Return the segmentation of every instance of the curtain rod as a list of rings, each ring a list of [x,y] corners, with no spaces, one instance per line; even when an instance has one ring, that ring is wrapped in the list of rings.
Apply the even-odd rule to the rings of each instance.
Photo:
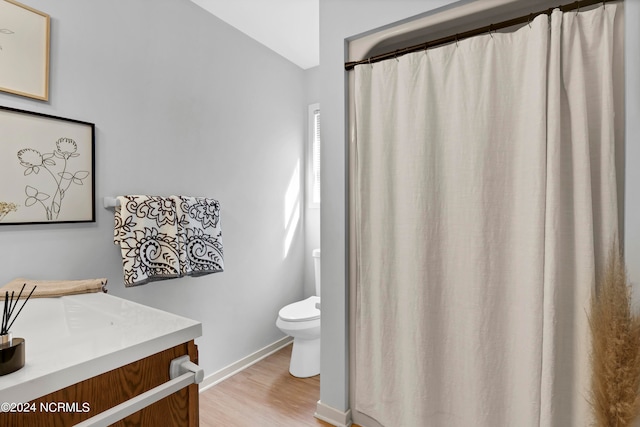
[[[345,62],[345,68],[347,71],[351,70],[357,65],[374,63],[411,53],[420,51],[437,46],[458,41],[463,39],[482,34],[490,33],[505,28],[530,22],[536,17],[543,14],[550,15],[555,8],[559,9],[563,12],[579,9],[601,3],[601,4],[619,0],[582,0],[562,6],[548,9],[527,15],[519,17],[471,30],[415,45],[376,55],[362,60],[357,61]]]

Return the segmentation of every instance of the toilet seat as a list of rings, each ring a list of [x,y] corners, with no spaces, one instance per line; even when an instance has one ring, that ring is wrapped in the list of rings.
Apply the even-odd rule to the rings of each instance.
[[[278,314],[279,318],[284,321],[291,322],[302,322],[315,320],[320,318],[321,313],[319,309],[316,308],[316,303],[320,302],[320,297],[313,296],[304,300],[289,304],[281,309]]]

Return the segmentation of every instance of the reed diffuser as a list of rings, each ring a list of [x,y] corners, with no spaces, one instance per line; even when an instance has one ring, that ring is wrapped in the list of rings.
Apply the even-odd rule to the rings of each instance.
[[[26,286],[25,283],[14,301],[15,292],[5,292],[4,305],[2,321],[0,328],[0,375],[5,375],[18,370],[24,366],[25,360],[25,343],[23,338],[13,338],[10,329],[37,287],[35,285],[22,304],[16,314],[15,312],[16,308]]]

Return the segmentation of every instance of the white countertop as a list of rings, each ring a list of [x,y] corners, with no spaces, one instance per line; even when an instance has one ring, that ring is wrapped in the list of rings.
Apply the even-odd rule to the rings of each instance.
[[[53,298],[31,298],[12,327],[13,337],[25,338],[25,366],[16,372],[0,377],[0,402],[27,402],[60,389],[197,338],[202,335],[202,326],[199,322],[103,293],[93,293]]]

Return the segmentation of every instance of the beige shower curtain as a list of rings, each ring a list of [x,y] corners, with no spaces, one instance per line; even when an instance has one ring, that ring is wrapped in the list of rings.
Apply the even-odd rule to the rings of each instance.
[[[596,278],[618,228],[614,115],[615,92],[614,51],[621,48],[615,26],[620,24],[620,5],[610,3],[592,10],[542,15],[516,31],[478,36],[453,44],[379,63],[361,65],[355,68],[356,147],[355,204],[356,250],[355,409],[387,427],[432,427],[589,426],[588,390],[589,384],[587,306]]]

